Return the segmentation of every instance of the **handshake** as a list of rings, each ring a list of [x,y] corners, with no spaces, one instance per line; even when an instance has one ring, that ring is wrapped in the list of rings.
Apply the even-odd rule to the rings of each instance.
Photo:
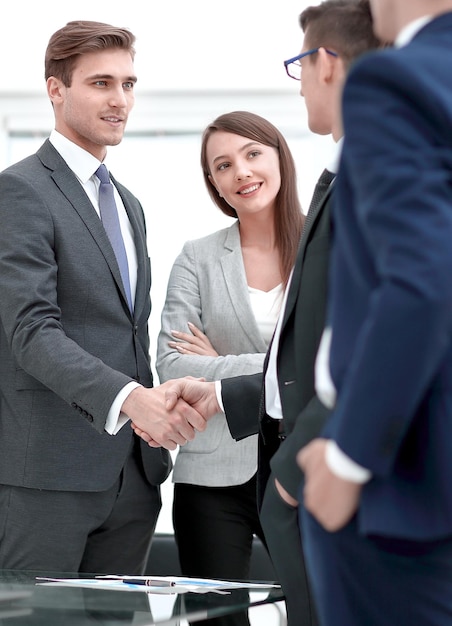
[[[221,410],[216,396],[215,383],[191,377],[187,377],[168,381],[155,388],[138,387],[131,392],[122,405],[122,412],[130,418],[132,427],[136,434],[153,447],[163,447],[169,450],[175,450],[178,445],[184,445],[189,441],[193,440],[197,431],[202,431],[206,428],[207,420]]]

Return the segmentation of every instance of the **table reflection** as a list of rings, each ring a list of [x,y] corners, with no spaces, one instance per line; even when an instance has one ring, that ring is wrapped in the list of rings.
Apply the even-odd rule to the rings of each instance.
[[[77,574],[0,570],[0,625],[5,626],[118,626],[128,624],[135,626],[150,626],[154,624],[176,625],[184,618],[192,623],[207,618],[230,614],[253,606],[280,601],[284,598],[280,589],[260,590],[253,589],[251,595],[247,589],[235,589],[225,595],[212,592],[200,594],[190,592],[182,594],[155,594],[145,591],[123,591],[69,587],[58,587],[36,584],[36,577],[69,578],[93,578],[94,574],[81,575]]]

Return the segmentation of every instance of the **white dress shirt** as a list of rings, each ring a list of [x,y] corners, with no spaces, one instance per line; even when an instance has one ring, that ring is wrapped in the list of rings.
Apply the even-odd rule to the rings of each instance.
[[[283,299],[283,289],[282,282],[268,292],[250,287],[248,289],[251,307],[259,330],[267,346],[270,344],[278,318],[280,312]]]

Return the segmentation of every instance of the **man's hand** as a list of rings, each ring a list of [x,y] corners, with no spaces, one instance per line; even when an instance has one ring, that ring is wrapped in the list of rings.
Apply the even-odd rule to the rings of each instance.
[[[122,411],[132,420],[132,429],[152,447],[163,447],[169,450],[174,450],[179,445],[183,445],[194,438],[196,431],[203,431],[206,426],[206,420],[198,411],[183,400],[178,398],[170,405],[167,401],[166,390],[170,382],[174,382],[174,380],[154,388],[138,387],[131,392],[122,406]]]
[[[305,484],[303,492],[305,507],[327,531],[333,532],[339,530],[347,524],[355,513],[358,507],[362,486],[361,484],[345,480],[332,473],[327,464],[325,459],[327,440],[318,438],[314,440],[300,450],[297,456],[297,462],[305,475]]]
[[[298,507],[298,501],[294,498],[284,489],[279,481],[275,478],[275,486],[281,498],[285,503],[294,508]]]
[[[207,420],[221,410],[217,400],[214,382],[207,382],[203,379],[198,379],[191,377],[185,377],[179,379],[169,380],[165,385],[166,406],[169,410],[173,409],[180,400],[184,401],[192,407]]]

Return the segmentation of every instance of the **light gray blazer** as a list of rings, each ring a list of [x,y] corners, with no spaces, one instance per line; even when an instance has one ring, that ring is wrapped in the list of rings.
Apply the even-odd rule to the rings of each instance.
[[[158,342],[156,367],[161,382],[188,375],[214,380],[244,374],[252,374],[262,371],[267,346],[258,329],[250,302],[241,249],[238,221],[231,226],[203,238],[185,243],[182,251],[175,261],[170,275]],[[173,481],[208,486],[224,486],[240,484],[250,479],[257,470],[257,436],[249,437],[238,442],[231,437],[224,414],[220,412],[210,420],[205,431],[196,435],[195,439],[179,449],[174,468]],[[171,330],[189,331],[186,322],[191,322],[205,333],[220,356],[216,357],[182,355],[167,344],[172,340]]]

